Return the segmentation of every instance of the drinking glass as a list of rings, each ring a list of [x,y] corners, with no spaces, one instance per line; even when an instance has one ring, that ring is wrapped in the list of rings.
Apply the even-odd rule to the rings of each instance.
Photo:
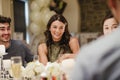
[[[38,55],[34,55],[33,61],[38,61],[39,58]]]
[[[22,60],[20,56],[14,56],[16,57],[11,57],[11,63],[12,75],[14,79],[15,80],[20,80],[21,76],[21,72]]]

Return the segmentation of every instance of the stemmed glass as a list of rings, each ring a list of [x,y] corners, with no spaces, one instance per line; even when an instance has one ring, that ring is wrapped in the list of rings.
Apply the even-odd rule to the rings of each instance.
[[[11,63],[12,75],[14,79],[15,80],[20,80],[21,78],[21,72],[22,60],[20,56],[13,56],[15,57],[11,57]]]

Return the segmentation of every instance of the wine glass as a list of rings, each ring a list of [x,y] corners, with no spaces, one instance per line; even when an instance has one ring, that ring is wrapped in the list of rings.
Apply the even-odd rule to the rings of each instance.
[[[22,60],[20,56],[13,56],[15,57],[11,57],[11,65],[12,75],[14,79],[15,80],[20,80],[21,76],[21,72]]]

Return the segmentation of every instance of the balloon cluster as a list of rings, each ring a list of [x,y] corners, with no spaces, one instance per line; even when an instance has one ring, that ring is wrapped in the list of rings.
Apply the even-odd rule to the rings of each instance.
[[[34,35],[40,35],[38,34],[43,33],[44,29],[45,31],[46,25],[51,16],[55,14],[55,12],[54,11],[50,11],[49,7],[50,3],[50,0],[33,0],[30,5],[30,24],[29,28],[30,32]]]

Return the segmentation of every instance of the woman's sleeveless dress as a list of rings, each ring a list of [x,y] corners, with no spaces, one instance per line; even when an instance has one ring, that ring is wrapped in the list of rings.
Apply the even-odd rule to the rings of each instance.
[[[49,47],[48,48],[48,52],[47,57],[49,62],[53,62],[57,60],[60,55],[67,53],[72,53],[71,49],[70,49],[69,45],[59,45],[59,42],[55,42]],[[62,47],[60,46],[64,46],[64,48]]]

